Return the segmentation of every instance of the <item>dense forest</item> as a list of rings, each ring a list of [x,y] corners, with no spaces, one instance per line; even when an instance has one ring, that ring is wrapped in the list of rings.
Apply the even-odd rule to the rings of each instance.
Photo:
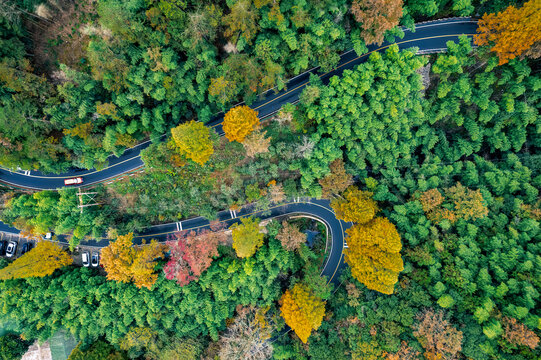
[[[174,125],[191,117],[206,123],[214,114],[241,100],[252,102],[259,93],[270,88],[283,89],[285,79],[318,65],[324,72],[336,65],[341,52],[353,48],[360,54],[367,50],[365,45],[401,34],[396,26],[400,22],[413,27],[413,16],[422,19],[436,14],[469,15],[475,12],[470,0],[407,1],[404,5],[401,0],[369,2],[366,7],[359,2],[341,1],[298,1],[246,0],[215,3],[195,1],[78,1],[4,0],[0,22],[1,60],[0,66],[1,134],[0,164],[8,167],[58,172],[72,166],[88,168],[105,166],[110,153],[118,154],[145,138],[156,139]],[[482,2],[478,11],[497,11],[505,5],[498,2]]]
[[[0,336],[1,351],[17,359],[33,339],[46,340],[59,330],[70,332],[80,343],[69,359],[402,359],[534,360],[541,358],[541,229],[541,123],[539,113],[541,94],[541,5],[538,1],[428,0],[230,0],[226,1],[126,0],[65,1],[4,0],[0,14],[0,165],[55,173],[71,168],[106,167],[108,157],[149,138],[154,141],[142,154],[146,171],[96,188],[99,205],[80,213],[76,190],[24,192],[0,188],[0,219],[34,238],[49,232],[69,237],[70,249],[103,237],[114,240],[101,251],[102,270],[74,266],[70,253],[53,243],[43,242],[14,261],[0,260],[0,320],[17,322],[20,336]],[[325,83],[313,75],[296,104],[285,104],[277,114],[262,121],[250,106],[267,89],[283,90],[287,79],[316,66],[325,72],[336,66],[340,54],[352,48],[359,55],[366,53],[368,45],[403,36],[399,24],[413,29],[416,22],[454,16],[478,16],[479,35],[448,43],[446,52],[420,56],[415,48],[400,50],[396,45],[370,55],[367,61]],[[345,267],[339,280],[331,283],[319,274],[326,257],[326,227],[306,219],[281,218],[266,222],[248,216],[226,230],[216,219],[219,210],[237,210],[248,204],[258,213],[296,196],[328,199],[337,218],[352,225],[346,231]],[[200,215],[212,221],[209,229],[178,232],[167,241],[133,245],[133,235],[149,225],[185,219]],[[219,112],[224,112],[223,137],[205,125]],[[319,232],[312,246],[305,244],[309,231]]]

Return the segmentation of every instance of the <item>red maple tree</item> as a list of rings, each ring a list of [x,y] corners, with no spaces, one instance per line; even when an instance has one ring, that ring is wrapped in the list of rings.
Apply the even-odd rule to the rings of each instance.
[[[175,279],[180,286],[184,286],[199,278],[204,271],[211,265],[213,258],[219,255],[217,248],[221,244],[226,243],[227,237],[224,231],[224,225],[217,223],[211,223],[210,230],[206,229],[198,231],[184,231],[176,234],[176,239],[168,243],[171,253],[170,258],[164,268],[164,272],[167,279],[171,280]]]

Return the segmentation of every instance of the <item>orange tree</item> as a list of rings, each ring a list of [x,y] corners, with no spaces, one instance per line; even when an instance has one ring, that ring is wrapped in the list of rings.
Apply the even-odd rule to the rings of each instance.
[[[360,23],[361,32],[361,36],[368,45],[375,43],[381,44],[384,40],[384,33],[398,25],[403,11],[402,7],[403,3],[402,0],[354,0],[351,6],[351,12],[356,21]]]
[[[344,252],[345,256],[345,260],[350,266],[353,277],[362,283],[370,289],[378,291],[385,294],[392,294],[394,289],[394,285],[398,280],[398,273],[403,270],[403,263],[400,252],[402,246],[399,235],[394,225],[386,218],[378,217],[365,224],[356,224],[352,227],[346,230],[348,247]]]
[[[243,106],[238,106],[231,109],[225,115],[223,123],[223,129],[227,138],[230,142],[234,141],[243,142],[247,135],[251,133],[259,123],[258,112],[247,106],[241,105]]]
[[[167,246],[160,244],[154,239],[149,245],[133,246],[133,233],[117,237],[116,241],[112,242],[102,250],[102,264],[107,273],[107,279],[123,282],[133,282],[138,288],[145,287],[150,288],[157,279],[158,274],[154,272],[155,260],[162,257],[167,250]]]
[[[371,220],[379,210],[375,201],[371,198],[373,194],[370,192],[362,191],[355,187],[351,186],[345,192],[343,198],[336,199],[331,202],[331,206],[336,214],[337,218],[347,221],[361,223],[365,223]]]
[[[172,136],[177,148],[181,155],[201,165],[207,162],[214,151],[212,141],[210,137],[210,129],[201,122],[197,122],[193,120],[175,127],[171,130]]]
[[[42,241],[37,244],[36,247],[20,257],[6,267],[0,270],[0,280],[15,279],[31,277],[42,277],[50,275],[57,269],[71,264],[73,260],[70,255],[61,249],[59,245],[48,241]]]
[[[538,0],[530,0],[524,4],[520,9],[510,5],[506,10],[497,14],[485,14],[478,24],[477,34],[474,38],[475,43],[480,46],[488,45],[492,46],[490,50],[494,52],[498,55],[500,65],[507,63],[510,60],[523,54],[534,45],[541,46],[541,10],[541,2]]]
[[[231,226],[233,241],[233,248],[235,249],[237,256],[243,258],[252,256],[259,247],[263,245],[264,234],[260,232],[259,225],[259,219],[247,218],[242,218],[240,224],[236,223]]]
[[[285,320],[286,324],[291,327],[304,344],[306,343],[312,331],[318,329],[322,322],[325,311],[325,303],[322,299],[317,297],[305,283],[296,283],[292,289],[286,291],[281,298],[281,315]]]

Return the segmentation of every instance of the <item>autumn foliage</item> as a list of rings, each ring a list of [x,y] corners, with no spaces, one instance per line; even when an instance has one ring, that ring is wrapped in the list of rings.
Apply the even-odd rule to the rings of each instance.
[[[230,141],[237,141],[242,143],[245,139],[255,128],[259,123],[258,112],[245,105],[238,106],[231,109],[224,115],[223,128],[226,138]]]
[[[528,329],[525,325],[520,323],[514,318],[504,317],[502,322],[504,327],[504,331],[503,338],[507,341],[512,345],[517,346],[523,346],[528,347],[533,350],[538,346],[539,342],[539,337],[532,330]]]
[[[267,131],[256,130],[250,134],[246,137],[243,143],[246,153],[247,157],[254,157],[255,155],[268,152],[271,140],[271,137],[265,137]]]
[[[457,330],[449,321],[445,319],[443,311],[436,311],[435,313],[432,309],[428,309],[417,315],[418,324],[415,327],[414,335],[418,340],[425,350],[424,357],[429,360],[446,359],[457,359],[462,348],[463,333]]]
[[[36,247],[20,257],[6,267],[0,270],[0,280],[15,279],[33,277],[42,277],[50,275],[57,269],[71,264],[73,260],[70,255],[63,251],[59,245],[48,241],[42,241],[37,244]]]
[[[322,198],[330,198],[332,195],[341,193],[349,187],[353,182],[353,178],[350,174],[346,173],[343,160],[339,158],[333,161],[329,166],[331,172],[323,178],[319,180],[319,184],[321,185],[322,189]]]
[[[507,63],[510,60],[523,54],[535,44],[539,47],[541,39],[541,2],[538,0],[530,0],[524,4],[521,8],[516,8],[512,6],[497,14],[485,14],[480,21],[479,19],[477,33],[474,38],[475,43],[480,46],[489,45],[492,51],[498,55],[500,65]]]
[[[192,120],[192,121],[179,125],[171,130],[172,136],[177,148],[181,155],[201,165],[207,162],[214,151],[209,128],[200,122],[196,122]]]
[[[194,231],[187,231],[176,234],[177,240],[168,243],[171,254],[169,260],[164,268],[164,272],[167,279],[171,280],[175,279],[180,286],[186,285],[192,281],[198,279],[203,272],[211,265],[213,258],[219,255],[218,250],[218,245],[225,243],[227,239],[222,226],[215,224],[211,224],[211,229],[202,230],[198,232]]]
[[[382,44],[385,32],[397,26],[402,15],[402,0],[356,0],[352,2],[351,11],[356,21],[361,23],[361,35],[367,45],[374,43]]]
[[[353,277],[362,283],[370,289],[378,291],[385,294],[392,294],[394,290],[394,285],[398,280],[398,273],[403,270],[403,262],[400,253],[402,246],[399,235],[394,225],[386,218],[382,218],[378,217],[365,224],[356,224],[352,227],[346,230],[348,248],[344,251],[345,255],[345,260],[350,266]]]
[[[306,343],[312,331],[318,329],[322,322],[325,311],[325,302],[321,299],[314,295],[307,285],[298,282],[292,289],[285,292],[281,298],[281,315],[285,320],[286,324],[291,327],[304,344]]]
[[[306,242],[307,235],[299,230],[298,226],[291,224],[286,221],[282,221],[282,227],[276,236],[276,237],[281,243],[282,247],[289,251],[294,251],[298,249],[302,244]]]
[[[394,353],[391,353],[387,354],[386,360],[415,360],[419,359],[419,352],[415,350],[411,347],[404,341],[401,342],[401,347],[398,352]]]
[[[150,288],[157,279],[158,274],[154,272],[155,260],[162,257],[167,249],[165,245],[159,243],[153,239],[149,245],[133,246],[133,234],[130,233],[119,237],[102,250],[101,255],[101,262],[104,268],[107,272],[107,279],[123,282],[133,282],[138,288],[145,287]]]
[[[273,328],[269,323],[266,314],[266,309],[256,308],[252,306],[247,307],[237,306],[237,315],[220,338],[220,344],[219,359],[226,359],[265,360],[271,358],[273,351],[272,343],[270,340]]]
[[[456,185],[444,190],[445,196],[437,189],[431,189],[424,192],[419,196],[419,200],[428,219],[437,223],[447,219],[451,224],[460,219],[469,220],[475,220],[488,216],[488,209],[485,204],[482,194],[480,190],[472,190],[458,183]]]
[[[342,198],[335,199],[331,202],[331,206],[335,212],[338,219],[359,223],[365,223],[371,220],[379,210],[377,204],[372,198],[372,192],[362,191],[357,188],[352,186],[346,190]]]
[[[247,218],[242,218],[240,223],[236,223],[231,226],[233,241],[233,248],[235,249],[237,256],[242,258],[253,256],[258,248],[263,245],[264,234],[260,232],[259,223],[259,219]]]

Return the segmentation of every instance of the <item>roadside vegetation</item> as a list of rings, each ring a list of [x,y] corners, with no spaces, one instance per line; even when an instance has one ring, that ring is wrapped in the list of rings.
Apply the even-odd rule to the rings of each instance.
[[[0,321],[15,320],[23,338],[1,338],[14,352],[21,352],[26,340],[44,340],[65,329],[81,342],[70,358],[151,359],[412,359],[537,360],[541,355],[540,281],[541,277],[541,139],[540,102],[541,8],[537,0],[511,2],[501,1],[294,1],[240,0],[223,2],[132,1],[46,2],[8,0],[0,14],[0,164],[55,172],[71,167],[105,167],[107,157],[148,137],[157,140],[142,153],[146,171],[95,189],[97,206],[80,211],[76,189],[25,193],[2,189],[0,219],[37,239],[48,232],[68,236],[71,247],[106,236],[112,242],[101,251],[102,270],[75,267],[67,251],[44,241],[14,262],[0,261]],[[399,24],[454,15],[482,14],[479,36],[448,43],[446,53],[416,56],[416,49],[399,50],[396,44],[325,84],[313,75],[297,104],[287,104],[274,116],[263,121],[246,105],[231,107],[242,99],[249,106],[264,89],[283,90],[286,79],[317,65],[324,71],[334,68],[342,51],[353,48],[360,56],[368,44],[400,36]],[[347,222],[344,272],[332,283],[320,273],[325,257],[325,230],[309,220],[242,218],[228,229],[216,220],[218,211],[250,205],[259,213],[297,196],[328,199],[338,219]],[[147,225],[202,216],[212,221],[209,228],[179,232],[163,243],[133,244],[134,236]],[[218,111],[224,111],[223,136],[205,125]],[[308,246],[309,230],[320,232]],[[60,55],[73,48],[73,58]]]

